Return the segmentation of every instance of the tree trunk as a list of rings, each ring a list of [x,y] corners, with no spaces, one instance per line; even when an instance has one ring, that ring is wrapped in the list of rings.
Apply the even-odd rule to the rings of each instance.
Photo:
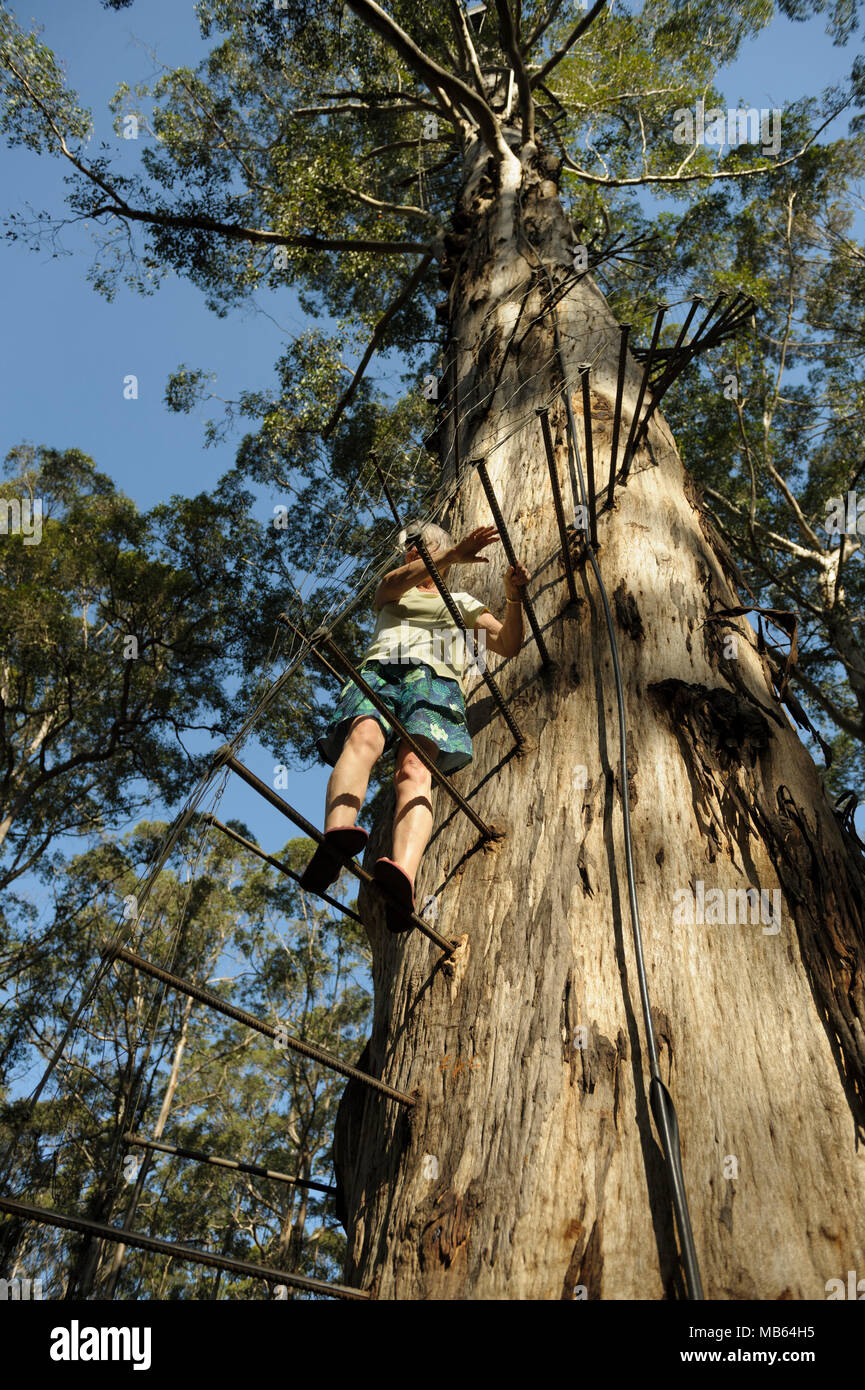
[[[191,996],[187,996],[183,1011],[180,1033],[176,1043],[168,1080],[158,1116],[151,1137],[155,1141],[160,1141],[169,1115],[179,1081],[180,1066],[188,1038],[189,1022],[194,1001]],[[152,1151],[145,1150],[138,1170],[134,1187],[128,1204],[123,1223],[125,1229],[131,1230],[152,1162]],[[114,1299],[125,1257],[127,1246],[119,1242],[112,1250],[105,1294],[106,1299]]]
[[[481,405],[496,376],[534,261],[517,231],[512,164],[497,183],[477,145],[468,152],[463,202],[465,236],[450,267],[451,326],[461,345],[462,459],[483,455],[530,585],[556,669],[546,680],[530,635],[516,659],[499,663],[499,682],[530,744],[522,758],[507,757],[512,741],[481,682],[468,699],[475,763],[455,779],[482,817],[506,829],[505,839],[479,853],[472,824],[435,790],[436,826],[418,878],[417,902],[437,894],[437,930],[464,942],[451,966],[420,933],[390,937],[371,894],[359,898],[373,948],[375,1021],[363,1064],[418,1100],[411,1114],[350,1082],[339,1110],[335,1148],[348,1240],[346,1279],[386,1299],[656,1299],[684,1293],[667,1178],[647,1099],[648,1072],[627,892],[615,688],[603,613],[590,569],[579,562],[577,611],[569,612],[542,436],[534,411],[557,387],[550,315],[515,345],[542,303],[537,277],[486,421]],[[612,602],[624,677],[635,867],[651,1001],[663,1076],[678,1109],[686,1185],[706,1296],[711,1299],[823,1299],[827,1280],[865,1269],[865,1155],[857,1145],[865,1124],[862,858],[837,822],[812,760],[782,710],[746,619],[706,620],[740,601],[733,576],[658,412],[612,510],[599,516],[599,562]],[[607,480],[619,337],[617,324],[596,284],[586,276],[560,301],[561,333],[579,431],[583,429],[576,365],[601,353],[591,375],[595,465],[600,487]],[[574,236],[557,196],[555,161],[527,146],[520,155],[524,227],[557,281],[571,269]],[[469,467],[444,522],[456,535],[491,520],[480,484]],[[455,579],[502,613],[502,563],[494,562]],[[619,459],[635,404],[642,369],[628,357]],[[734,894],[751,886],[780,904],[779,928]],[[563,490],[568,497],[563,403],[550,410]],[[389,808],[368,849],[367,866],[390,848]],[[725,925],[709,889],[723,891]]]
[[[143,1083],[144,1064],[138,1064],[134,1053],[130,1052],[118,1076],[118,1093],[115,1099],[116,1110],[112,1136],[106,1145],[102,1164],[98,1170],[85,1215],[90,1221],[109,1222],[122,1182],[120,1163],[122,1133],[129,1121],[132,1098]],[[72,1260],[65,1298],[76,1300],[88,1299],[97,1280],[105,1242],[91,1235],[82,1236]],[[149,1085],[145,1091],[149,1099]]]

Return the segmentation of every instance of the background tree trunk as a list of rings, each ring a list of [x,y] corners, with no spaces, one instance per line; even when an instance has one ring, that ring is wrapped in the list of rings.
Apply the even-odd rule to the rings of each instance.
[[[528,146],[494,188],[484,152],[473,146],[466,166],[464,240],[451,267],[451,325],[460,342],[464,460],[484,453],[557,667],[546,681],[530,637],[516,659],[499,663],[500,684],[531,744],[519,759],[482,683],[468,700],[476,758],[456,781],[484,817],[507,829],[503,842],[478,853],[474,828],[435,791],[436,826],[419,875],[417,901],[438,895],[438,931],[464,942],[452,967],[418,934],[390,937],[370,896],[359,898],[374,952],[375,1015],[364,1064],[419,1100],[411,1116],[350,1083],[339,1110],[335,1148],[349,1241],[346,1278],[383,1298],[652,1299],[683,1294],[666,1176],[647,1101],[647,1070],[626,885],[613,673],[597,590],[583,561],[577,577],[582,601],[570,615],[540,428],[532,411],[557,385],[549,316],[511,351],[487,422],[478,406],[495,378],[533,259],[516,232],[514,183],[522,181],[524,227],[558,280],[571,268],[573,235],[557,196],[554,164]],[[679,1110],[685,1177],[707,1298],[823,1299],[826,1280],[865,1268],[865,1160],[861,1148],[865,1062],[861,856],[838,824],[811,759],[783,712],[747,620],[706,621],[714,611],[739,604],[734,574],[710,530],[665,422],[656,414],[627,484],[599,522],[599,561],[614,607],[625,683],[636,876],[661,1069]],[[582,417],[576,365],[602,352],[592,374],[596,473],[606,481],[619,335],[617,325],[596,283],[586,276],[560,302],[561,330],[578,425]],[[755,922],[709,925],[676,921],[677,893],[694,893],[711,888],[781,890],[780,931]],[[491,520],[479,482],[469,468],[445,522],[456,535]],[[502,612],[502,561],[458,573],[455,582]],[[629,357],[620,451],[636,400],[641,368]],[[563,489],[568,496],[563,404],[551,410]],[[391,805],[373,836],[366,865],[389,850]],[[542,280],[529,296],[519,333],[541,306]]]
[[[162,1137],[174,1099],[179,1080],[180,1066],[188,1038],[189,1022],[194,1002],[192,996],[187,996],[183,1009],[181,1027],[175,1047],[168,1079],[160,1110],[150,1138],[158,1142]],[[135,1218],[146,1180],[152,1166],[152,1150],[144,1150],[131,1196],[124,1216],[123,1225],[128,1230],[132,1230]],[[114,1299],[125,1257],[127,1246],[118,1242],[109,1254],[109,1266],[105,1292],[106,1299]]]

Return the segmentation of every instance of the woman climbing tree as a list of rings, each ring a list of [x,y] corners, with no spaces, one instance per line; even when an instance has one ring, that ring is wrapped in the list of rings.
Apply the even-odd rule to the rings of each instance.
[[[524,566],[509,567],[505,576],[506,612],[502,622],[467,591],[452,595],[468,632],[480,629],[479,644],[466,642],[450,616],[416,547],[407,538],[419,533],[444,578],[452,565],[489,563],[479,552],[500,538],[495,527],[476,527],[457,545],[440,526],[412,522],[399,533],[405,563],[385,576],[374,594],[378,619],[372,640],[360,664],[365,679],[445,774],[457,771],[472,762],[472,744],[466,720],[464,686],[469,667],[482,665],[485,647],[507,658],[516,655],[522,645],[523,627],[520,590],[529,580]],[[340,870],[339,854],[352,857],[363,850],[369,835],[355,823],[366,793],[372,768],[384,751],[394,745],[396,734],[351,680],[343,688],[327,732],[317,743],[322,757],[334,767],[326,794],[325,843],[319,846],[301,878],[303,887],[319,893],[335,880]],[[396,758],[392,858],[379,857],[373,875],[390,897],[386,920],[390,931],[408,930],[414,906],[414,878],[432,829],[431,773],[404,741],[399,742]]]

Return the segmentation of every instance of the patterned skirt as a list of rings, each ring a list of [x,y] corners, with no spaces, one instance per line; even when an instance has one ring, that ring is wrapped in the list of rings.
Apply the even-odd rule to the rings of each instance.
[[[463,695],[458,681],[440,676],[425,664],[412,665],[397,663],[372,662],[361,669],[363,678],[411,735],[431,740],[440,750],[436,763],[443,773],[452,774],[472,762],[472,743],[468,729]],[[395,731],[353,682],[349,681],[341,690],[334,714],[324,735],[316,743],[323,760],[332,765],[336,763],[353,719],[366,714],[376,719],[385,737],[385,750],[392,748],[400,739]]]

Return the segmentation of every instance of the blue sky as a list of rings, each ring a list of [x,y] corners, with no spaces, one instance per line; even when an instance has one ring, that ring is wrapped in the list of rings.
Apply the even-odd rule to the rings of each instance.
[[[273,383],[273,365],[288,340],[304,328],[304,316],[290,291],[258,296],[254,303],[221,319],[206,309],[202,293],[172,274],[152,297],[140,297],[123,287],[109,304],[86,281],[95,250],[86,229],[78,225],[62,233],[63,254],[54,257],[48,247],[36,254],[19,244],[0,246],[6,331],[0,342],[0,381],[2,385],[2,453],[22,441],[81,449],[144,509],[176,492],[191,494],[211,486],[232,463],[236,437],[208,450],[203,447],[202,414],[173,415],[162,404],[166,378],[181,362],[216,372],[215,392],[230,399],[243,387],[265,387]],[[93,112],[96,138],[111,142],[119,160],[135,162],[141,144],[116,138],[108,103],[119,82],[152,81],[159,66],[194,65],[204,52],[190,0],[140,0],[128,11],[105,11],[97,0],[27,0],[12,7],[20,24],[41,23],[45,40],[65,63],[68,80]],[[856,47],[833,48],[820,18],[798,25],[780,17],[718,79],[729,104],[772,108],[846,78]],[[23,150],[0,151],[5,210],[61,209],[64,191],[61,165]],[[219,812],[223,818],[241,816],[268,849],[282,843],[292,831],[236,779],[232,779]],[[320,825],[326,769],[316,767],[294,777],[287,796]],[[130,373],[139,378],[138,400],[123,399],[123,378]],[[380,364],[374,374],[388,380],[387,366]]]

